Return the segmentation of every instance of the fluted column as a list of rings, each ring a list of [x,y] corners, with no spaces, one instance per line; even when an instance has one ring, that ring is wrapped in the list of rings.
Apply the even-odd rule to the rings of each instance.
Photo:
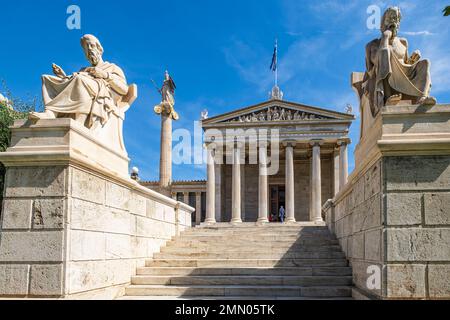
[[[286,145],[286,170],[285,174],[286,182],[285,181],[286,187],[286,222],[295,222],[295,198],[294,175],[294,153],[293,149],[296,143],[293,142],[288,142]]]
[[[232,178],[232,218],[231,223],[238,223],[242,222],[241,213],[241,169],[240,158],[241,154],[239,144],[235,144],[233,152]]]
[[[214,156],[214,151],[211,146],[207,146],[207,182],[206,205],[206,216],[205,223],[211,224],[216,223],[215,214],[215,179]]]
[[[312,182],[311,191],[311,206],[310,215],[311,221],[316,222],[322,222],[322,212],[321,181],[321,162],[320,147],[322,143],[321,141],[311,141],[310,144],[312,147],[312,175],[311,184]]]
[[[341,191],[346,184],[348,180],[348,153],[347,146],[348,142],[346,141],[338,141],[340,156],[339,154],[340,161],[339,166],[340,174],[339,181],[340,189]]]
[[[268,188],[267,165],[267,142],[260,142],[259,145],[259,196],[258,200],[259,204],[258,211],[258,222],[263,223],[269,222],[268,219]]]
[[[195,218],[196,225],[200,225],[201,223],[201,209],[202,211],[201,202],[201,192],[197,192],[196,195],[196,210],[195,214],[196,220]]]

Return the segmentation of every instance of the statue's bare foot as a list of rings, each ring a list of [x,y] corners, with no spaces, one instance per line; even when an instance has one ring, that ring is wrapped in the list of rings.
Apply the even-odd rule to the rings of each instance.
[[[29,119],[32,120],[50,119],[55,119],[56,117],[54,113],[50,111],[46,111],[41,113],[35,112],[31,112],[29,115]]]
[[[427,97],[423,97],[418,100],[418,104],[420,105],[431,106],[436,105],[437,101],[436,98],[429,96]]]
[[[387,105],[394,105],[398,104],[401,100],[402,98],[402,94],[397,94],[390,96],[387,101],[386,104]]]

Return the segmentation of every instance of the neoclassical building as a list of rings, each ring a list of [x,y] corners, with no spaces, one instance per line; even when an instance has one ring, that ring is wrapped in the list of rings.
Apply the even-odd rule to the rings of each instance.
[[[285,208],[287,221],[322,221],[322,206],[327,200],[332,198],[347,181],[348,169],[347,146],[350,142],[348,134],[350,125],[355,118],[353,115],[282,100],[276,93],[268,101],[202,120],[205,145],[208,151],[207,181],[181,181],[172,183],[172,197],[195,207],[197,211],[193,218],[193,223],[210,222],[267,222],[271,214],[277,215],[281,206]],[[142,182],[145,186],[157,190],[159,182]]]

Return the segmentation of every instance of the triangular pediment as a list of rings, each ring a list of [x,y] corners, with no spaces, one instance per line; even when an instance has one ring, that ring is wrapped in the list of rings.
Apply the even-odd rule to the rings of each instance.
[[[352,115],[305,105],[281,100],[272,100],[256,105],[240,109],[211,118],[202,121],[203,125],[230,123],[255,123],[278,122],[305,121],[347,120],[354,120],[354,116]]]

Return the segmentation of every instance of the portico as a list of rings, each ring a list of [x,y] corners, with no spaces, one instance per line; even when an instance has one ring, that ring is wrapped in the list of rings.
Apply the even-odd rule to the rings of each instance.
[[[350,142],[347,131],[354,119],[353,115],[317,108],[280,100],[274,99],[267,102],[201,121],[205,134],[205,144],[209,160],[207,166],[208,177],[206,195],[206,223],[223,222],[268,222],[278,215],[279,208],[283,204],[286,214],[286,222],[307,221],[322,222],[322,204],[335,195],[346,182],[348,173],[347,146]]]

